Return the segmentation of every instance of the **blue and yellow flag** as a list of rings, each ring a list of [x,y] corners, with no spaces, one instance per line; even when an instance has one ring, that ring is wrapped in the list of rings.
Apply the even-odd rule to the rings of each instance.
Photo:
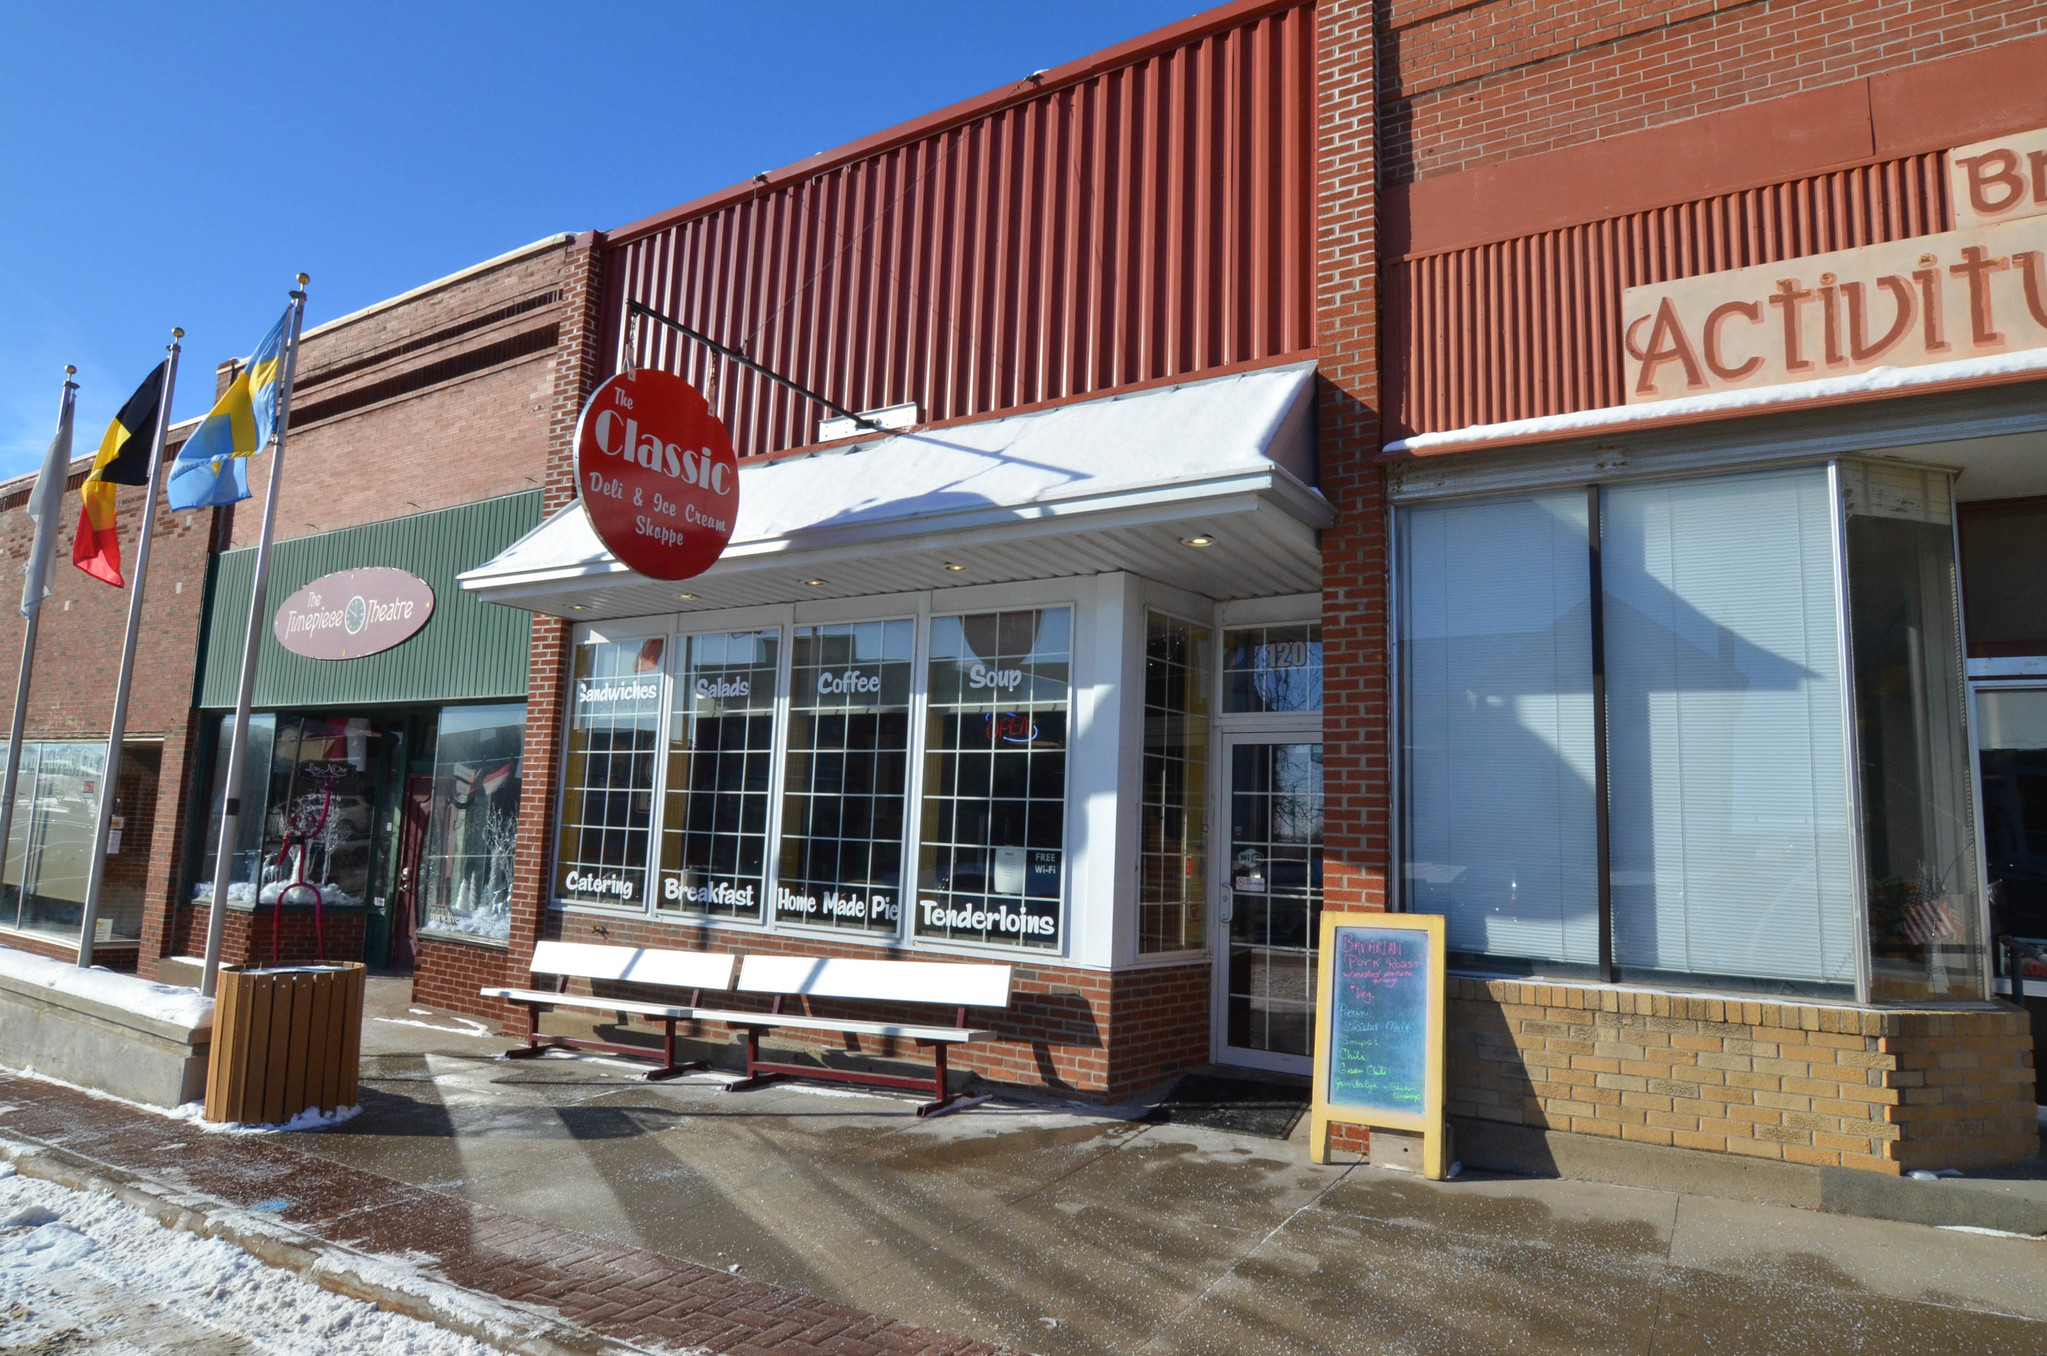
[[[291,314],[290,307],[240,370],[196,431],[182,446],[171,468],[168,503],[175,510],[228,505],[250,497],[246,459],[267,448],[274,434],[287,330]]]

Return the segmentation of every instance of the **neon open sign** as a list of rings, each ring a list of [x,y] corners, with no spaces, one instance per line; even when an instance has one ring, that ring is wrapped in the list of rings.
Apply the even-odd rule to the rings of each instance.
[[[1029,744],[1038,737],[1038,728],[1028,713],[990,713],[984,717],[993,739],[1014,744]]]

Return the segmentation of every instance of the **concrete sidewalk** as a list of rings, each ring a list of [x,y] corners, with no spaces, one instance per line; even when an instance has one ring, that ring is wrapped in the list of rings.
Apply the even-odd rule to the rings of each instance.
[[[376,1007],[366,1040],[364,1116],[339,1132],[305,1139],[305,1149],[512,1212],[946,1331],[1049,1353],[1435,1351],[2047,1351],[2047,1242],[1853,1218],[1672,1190],[1473,1174],[1446,1184],[1379,1169],[1311,1165],[1299,1127],[1291,1143],[1125,1119],[1089,1108],[993,1102],[931,1121],[917,1121],[907,1099],[796,1085],[727,1096],[715,1075],[647,1085],[632,1062],[566,1057],[510,1064],[497,1058],[508,1042],[472,1021]]]
[[[0,1072],[0,1153],[25,1173],[79,1189],[108,1191],[166,1223],[228,1238],[274,1264],[290,1267],[321,1284],[534,1356],[662,1351],[772,1356],[1002,1356],[999,1348],[860,1311],[749,1278],[522,1217],[304,1152],[320,1136],[222,1134],[111,1099]]]
[[[714,1075],[648,1085],[632,1062],[566,1057],[506,1063],[506,1039],[469,1020],[406,1010],[386,989],[367,1023],[363,1115],[324,1135],[225,1137],[22,1079],[0,1081],[0,1137],[56,1146],[85,1158],[249,1204],[286,1200],[284,1217],[356,1249],[424,1258],[456,1284],[545,1305],[601,1337],[734,1351],[988,1350],[976,1341],[1052,1353],[1613,1352],[2028,1352],[2047,1351],[2047,1242],[1590,1182],[1471,1176],[1440,1184],[1380,1169],[1312,1166],[1301,1143],[1122,1119],[1087,1108],[992,1103],[922,1122],[905,1099],[796,1085],[728,1095]]]

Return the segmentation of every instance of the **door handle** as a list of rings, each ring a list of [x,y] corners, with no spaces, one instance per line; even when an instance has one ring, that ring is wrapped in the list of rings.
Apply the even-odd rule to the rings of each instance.
[[[1218,887],[1218,908],[1219,920],[1225,924],[1233,920],[1233,891],[1229,886]]]

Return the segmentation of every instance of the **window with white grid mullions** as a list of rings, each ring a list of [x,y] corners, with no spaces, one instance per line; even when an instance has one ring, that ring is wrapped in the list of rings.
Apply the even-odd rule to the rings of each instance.
[[[797,628],[793,634],[791,694],[779,866],[775,895],[777,921],[894,933],[899,926],[902,901],[902,848],[909,751],[909,729],[915,623],[901,620]]]
[[[569,704],[568,733],[555,882],[557,899],[573,903],[645,906],[662,683],[663,639],[616,641],[595,640],[576,646]]]
[[[1322,637],[1320,623],[1233,628],[1225,634],[1223,665],[1223,711],[1234,714],[1320,711],[1322,704]]]
[[[1139,952],[1149,953],[1195,949],[1203,945],[1207,889],[1207,815],[1209,723],[1209,631],[1154,611],[1147,619],[1145,713],[1140,833]]]
[[[779,648],[778,629],[690,636],[675,685],[662,835],[660,909],[753,921],[762,920]]]
[[[1071,610],[1057,608],[932,618],[928,685],[926,754],[915,932],[920,937],[1054,948],[1060,944],[1068,718],[1070,704]]]

